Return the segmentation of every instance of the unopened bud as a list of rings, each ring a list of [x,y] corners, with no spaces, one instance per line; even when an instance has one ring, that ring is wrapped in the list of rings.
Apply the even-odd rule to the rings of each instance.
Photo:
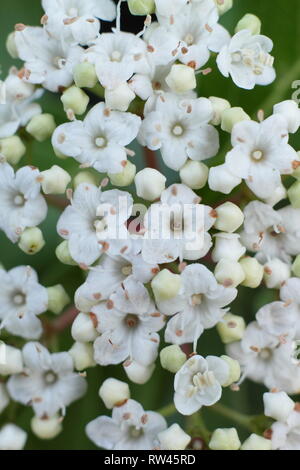
[[[292,265],[292,270],[293,274],[297,277],[300,277],[300,255],[297,255],[297,256],[294,261]]]
[[[225,259],[221,259],[216,266],[214,273],[217,280],[220,284],[226,287],[236,287],[244,281],[245,277],[244,271],[238,262],[233,260]]]
[[[273,207],[275,205],[279,202],[287,197],[287,193],[286,188],[282,185],[284,184],[279,184],[274,190],[271,195],[267,198],[263,199],[264,202],[269,205]]]
[[[300,181],[295,181],[290,187],[287,192],[288,196],[288,197],[293,208],[299,209],[300,207]]]
[[[243,317],[231,314],[232,313],[227,313],[223,318],[217,325],[217,330],[220,336],[223,343],[225,344],[229,344],[233,342],[241,340],[243,337],[246,325],[245,326],[245,321]]]
[[[62,425],[62,421],[59,415],[56,415],[50,418],[48,417],[42,417],[34,416],[31,421],[31,427],[32,431],[39,439],[48,440],[53,439],[61,433],[63,429]]]
[[[175,297],[179,292],[181,285],[181,279],[180,275],[173,273],[167,269],[164,269],[158,273],[151,281],[151,285],[156,301],[161,301],[168,300]]]
[[[206,185],[208,178],[209,170],[207,166],[203,163],[198,161],[188,160],[185,164],[180,170],[180,176],[182,183],[186,185],[190,188],[194,190],[202,189]]]
[[[20,159],[24,156],[26,152],[26,148],[19,136],[12,136],[7,138],[3,139],[0,140],[0,153],[3,154],[7,162],[11,164],[11,165],[15,165],[19,163]]]
[[[240,107],[233,107],[229,109],[226,109],[222,114],[221,129],[229,133],[231,133],[234,126],[238,123],[245,120],[251,120],[251,119],[248,114],[246,114],[244,110]]]
[[[18,50],[16,45],[15,36],[15,32],[13,31],[7,36],[6,43],[6,48],[10,56],[14,59],[18,59],[19,57]]]
[[[70,183],[71,179],[70,175],[64,169],[57,165],[54,165],[49,169],[45,171],[41,172],[40,177],[41,175],[41,183],[42,189],[45,194],[64,194],[66,190],[68,184]]]
[[[173,92],[178,93],[185,93],[196,88],[197,83],[196,82],[195,72],[193,68],[186,65],[180,64],[174,64],[171,68],[169,75],[165,79],[167,84]]]
[[[31,227],[33,228],[28,228],[23,231],[20,237],[18,247],[25,253],[29,255],[33,255],[37,253],[42,250],[45,245],[45,240],[44,240],[42,231],[37,227]]]
[[[243,286],[251,288],[256,288],[261,284],[263,277],[264,273],[264,269],[262,265],[258,262],[256,258],[248,257],[242,258],[239,262],[244,272],[245,276],[245,278],[242,284]]]
[[[123,364],[123,365],[125,372],[128,377],[133,383],[140,384],[144,384],[149,381],[153,373],[155,368],[155,364],[152,364],[148,366],[145,366],[141,364],[136,361],[128,361]]]
[[[209,445],[210,450],[239,450],[241,444],[236,428],[217,428],[213,433],[210,440]]]
[[[234,232],[243,224],[244,220],[244,215],[241,209],[236,205],[231,202],[226,202],[216,208],[217,217],[213,227],[224,232],[230,232],[228,233]]]
[[[230,233],[219,233],[215,235],[215,244],[214,248],[212,252],[212,258],[214,262],[218,262],[223,259],[227,259],[235,261],[239,260],[245,253],[246,249],[240,242],[240,237],[238,234]]]
[[[286,119],[288,126],[288,132],[290,133],[294,133],[298,131],[300,124],[300,111],[299,106],[297,102],[293,100],[286,100],[275,105],[273,109],[273,113],[276,114],[280,114]]]
[[[238,177],[232,174],[227,168],[226,163],[218,166],[210,168],[208,181],[209,187],[212,191],[220,192],[225,194],[229,194],[234,188],[240,184],[242,180]]]
[[[0,375],[6,376],[21,373],[23,370],[23,363],[22,354],[20,350],[14,347],[7,345],[2,341],[0,341]]]
[[[26,127],[26,131],[39,142],[42,142],[51,137],[53,133],[56,128],[56,124],[54,118],[51,114],[40,114],[33,117]]]
[[[113,174],[108,174],[108,178],[109,177],[111,182],[114,186],[123,187],[128,186],[133,183],[134,179],[136,175],[136,166],[132,163],[130,161],[126,161],[126,166],[125,164],[124,169],[121,173]]]
[[[166,178],[164,175],[157,170],[150,168],[145,168],[136,174],[135,178],[136,192],[138,196],[148,201],[153,201],[160,198],[161,194],[165,190]]]
[[[99,393],[100,398],[103,400],[104,404],[107,409],[113,409],[114,407],[123,405],[130,397],[130,392],[128,384],[119,380],[112,378],[107,378],[103,383],[100,388]]]
[[[75,342],[69,351],[74,363],[75,369],[79,371],[82,371],[88,368],[96,366],[96,364],[94,360],[94,356],[93,345],[88,343]]]
[[[77,264],[71,257],[68,245],[68,241],[66,240],[65,240],[60,244],[58,245],[55,252],[56,254],[56,256],[61,263],[72,266],[78,265]]]
[[[129,107],[131,102],[135,99],[135,94],[126,82],[120,85],[116,88],[111,90],[107,88],[105,90],[105,102],[108,108],[119,111],[123,111],[123,112],[127,111]]]
[[[150,15],[155,12],[155,1],[153,0],[128,0],[128,7],[131,13],[130,14],[143,16]]]
[[[276,258],[271,260],[264,265],[264,280],[267,287],[271,289],[275,288],[276,289],[280,288],[283,282],[287,281],[291,275],[291,269],[288,264],[283,262],[279,259]]]
[[[94,88],[98,82],[98,80],[96,72],[95,67],[92,63],[87,62],[84,62],[80,63],[75,66],[73,71],[74,81],[77,87],[82,88]]]
[[[60,284],[50,287],[47,288],[48,298],[48,310],[56,314],[59,314],[64,308],[64,307],[70,303],[70,298],[63,286]]]
[[[85,183],[92,184],[97,186],[98,184],[98,180],[96,176],[92,172],[88,171],[81,171],[74,177],[73,182],[74,189],[76,189],[80,184]]]
[[[191,437],[186,433],[184,431],[178,424],[174,424],[167,429],[159,433],[158,434],[158,439],[160,443],[160,448],[163,450],[185,450],[187,446],[191,440]]]
[[[265,416],[270,417],[278,421],[285,422],[290,414],[293,410],[295,406],[294,402],[285,392],[281,391],[282,392],[268,392],[264,393],[263,397],[264,405],[264,412]]]
[[[243,443],[240,450],[248,450],[246,451],[253,450],[259,450],[263,451],[268,450],[272,450],[272,445],[271,440],[265,438],[256,434],[251,434],[249,438]]]
[[[74,340],[80,342],[93,342],[97,338],[98,334],[94,324],[93,319],[90,314],[86,313],[79,313],[75,319],[72,325],[71,333]]]
[[[223,387],[227,387],[238,381],[240,379],[241,371],[240,365],[238,361],[233,359],[228,356],[225,355],[221,356],[221,359],[225,361],[229,368],[229,373],[228,380],[224,383],[222,385]]]
[[[239,31],[247,29],[248,30],[254,35],[259,35],[261,31],[261,21],[255,14],[246,13],[237,24],[237,25],[235,29],[235,33],[238,33]]]
[[[211,124],[215,126],[217,126],[221,124],[222,119],[222,115],[224,111],[231,108],[231,104],[227,100],[220,98],[212,96],[209,99],[212,105],[214,114],[212,121],[211,119]]]
[[[72,111],[76,115],[80,115],[84,114],[86,110],[89,103],[89,97],[82,89],[75,86],[71,86],[71,87],[64,91],[61,97],[61,100],[63,104],[65,112]]]
[[[186,361],[187,359],[186,355],[181,349],[178,345],[171,345],[162,349],[160,353],[160,360],[162,368],[163,368],[174,374],[177,373]]]
[[[0,450],[11,450],[13,451],[18,450],[22,450],[25,446],[27,438],[27,433],[23,429],[13,424],[9,423],[5,425],[0,429]]]

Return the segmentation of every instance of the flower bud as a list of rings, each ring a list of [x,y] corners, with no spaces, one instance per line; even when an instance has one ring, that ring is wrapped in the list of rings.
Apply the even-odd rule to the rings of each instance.
[[[39,142],[42,142],[51,137],[53,133],[56,128],[56,124],[54,118],[51,114],[40,114],[33,117],[27,125],[26,130],[30,135]]]
[[[224,383],[222,385],[223,387],[227,387],[238,381],[240,378],[241,372],[240,365],[238,361],[233,359],[228,356],[224,355],[220,357],[225,361],[229,368],[229,373],[228,380]]]
[[[95,325],[92,318],[90,314],[80,312],[77,316],[72,324],[71,333],[74,340],[80,342],[93,342],[97,338],[98,334],[97,329],[96,331]]]
[[[213,433],[210,440],[209,445],[210,450],[239,450],[241,444],[236,428],[217,428]]]
[[[75,369],[79,371],[82,371],[88,368],[96,366],[96,364],[94,360],[94,356],[93,345],[88,343],[75,342],[69,351],[74,363]]]
[[[222,115],[224,111],[231,108],[231,104],[226,100],[222,98],[211,96],[209,99],[212,105],[214,114],[212,121],[211,119],[211,124],[215,126],[217,126],[221,124],[222,119]]]
[[[103,383],[100,388],[99,393],[100,398],[103,400],[104,404],[107,409],[112,409],[116,406],[120,406],[124,404],[130,397],[130,390],[128,384],[114,378],[107,378]]]
[[[213,227],[224,232],[230,232],[228,233],[234,232],[243,224],[244,220],[244,215],[240,208],[236,205],[231,202],[226,202],[216,208],[217,217]]]
[[[173,92],[178,93],[185,93],[196,88],[197,83],[196,82],[195,72],[193,68],[186,65],[180,64],[174,64],[171,68],[170,72],[165,79],[167,84]]]
[[[240,449],[241,450],[248,450],[246,451],[253,450],[259,450],[263,451],[268,450],[272,450],[272,445],[271,440],[267,439],[256,434],[251,434],[249,438],[245,440]]]
[[[156,170],[151,168],[145,168],[136,174],[135,178],[136,192],[138,196],[144,199],[149,201],[153,201],[160,198],[161,195],[165,188],[166,178],[163,174]]]
[[[155,364],[152,364],[148,366],[145,366],[141,364],[136,361],[126,361],[123,365],[126,374],[130,380],[134,383],[142,385],[149,381],[153,373],[155,368]]]
[[[64,307],[70,303],[70,298],[63,286],[60,284],[50,287],[47,288],[48,296],[48,310],[56,314],[59,314],[64,308]]]
[[[290,187],[287,192],[288,196],[288,197],[293,208],[299,209],[300,207],[300,181],[295,181]]]
[[[238,33],[239,31],[247,29],[248,30],[254,35],[259,35],[261,31],[261,21],[255,14],[246,13],[237,24],[237,25],[235,29],[235,33]]]
[[[219,15],[222,15],[232,8],[233,4],[233,0],[214,0],[216,4],[218,9]]]
[[[208,181],[209,187],[212,191],[220,192],[225,194],[229,194],[234,188],[240,184],[242,180],[238,177],[232,174],[227,168],[226,163],[218,166],[210,168]]]
[[[190,188],[194,190],[202,189],[207,183],[209,170],[207,166],[203,163],[198,161],[188,160],[185,164],[180,170],[180,174],[181,182],[186,185]]]
[[[228,312],[223,318],[217,325],[217,330],[220,336],[223,343],[225,344],[229,344],[233,342],[241,340],[243,338],[244,332],[246,327],[244,318],[240,316],[234,315]]]
[[[171,345],[162,349],[160,353],[160,360],[162,368],[163,368],[175,374],[183,365],[186,361],[187,359],[186,355],[181,349],[178,345]]]
[[[212,258],[214,262],[218,262],[222,260],[222,259],[226,259],[230,260],[237,261],[245,254],[246,249],[240,242],[240,237],[238,234],[228,233],[219,233],[214,236],[215,238],[215,244],[214,248],[212,252]]]
[[[298,104],[293,100],[286,100],[275,105],[273,109],[273,113],[276,114],[280,114],[286,119],[288,126],[288,132],[290,133],[294,133],[298,131],[300,124],[300,110]]]
[[[19,427],[14,424],[9,423],[5,425],[0,429],[0,450],[11,450],[13,451],[18,450],[22,450],[25,446],[27,438],[27,433]]]
[[[32,431],[39,439],[48,440],[53,439],[61,433],[63,429],[62,424],[62,419],[58,414],[50,418],[46,417],[39,418],[38,416],[34,416],[31,421],[31,427]]]
[[[163,450],[185,450],[187,446],[191,440],[191,437],[186,433],[184,431],[179,425],[175,423],[167,429],[159,433],[158,434],[158,439],[160,443],[160,448]]]
[[[4,383],[0,383],[0,415],[5,408],[6,408],[9,403],[9,396],[8,394]]]
[[[89,103],[89,96],[81,89],[76,86],[72,86],[65,90],[61,96],[61,100],[63,104],[65,112],[68,112],[70,109],[75,115],[80,115],[84,114],[86,110]]]
[[[68,242],[69,241],[65,240],[60,244],[58,245],[55,252],[56,254],[56,256],[61,263],[72,266],[78,265],[77,264],[72,258],[69,251]]]
[[[284,184],[279,184],[269,197],[262,200],[265,202],[265,203],[273,207],[275,205],[279,202],[287,197],[287,193],[286,188],[282,185]]]
[[[45,240],[44,240],[42,231],[37,227],[31,227],[33,228],[28,228],[23,231],[20,237],[18,247],[25,253],[29,255],[33,255],[37,253],[42,250],[45,245]]]
[[[295,406],[294,402],[285,392],[281,391],[282,392],[267,392],[263,394],[264,408],[264,412],[265,416],[270,417],[278,421],[285,422],[290,414],[293,410]]]
[[[117,88],[111,90],[107,88],[105,90],[105,100],[107,107],[113,110],[122,111],[124,112],[128,110],[130,104],[135,98],[135,93],[131,89],[127,83],[127,82],[120,84]]]
[[[0,153],[4,155],[6,161],[12,165],[17,165],[22,157],[24,156],[26,152],[26,148],[19,136],[12,136],[7,138],[3,139],[0,140]]]
[[[154,0],[128,0],[128,7],[132,15],[137,15],[144,16],[153,14],[155,11],[155,4]]]
[[[45,194],[64,194],[66,190],[68,184],[70,183],[71,179],[70,175],[62,168],[56,165],[54,165],[49,169],[40,173],[41,179],[41,183],[42,189]]]
[[[109,177],[111,182],[114,186],[123,187],[128,186],[133,183],[134,179],[136,175],[136,166],[132,163],[130,161],[126,161],[126,164],[123,171],[121,173],[113,174],[108,174],[108,178]]]
[[[92,184],[97,186],[99,182],[97,176],[92,173],[93,172],[87,171],[80,171],[73,179],[73,185],[75,190],[80,184],[85,183]]]
[[[62,153],[57,149],[53,147],[53,150],[56,157],[62,160],[65,160],[69,158],[67,155],[65,155]]]
[[[220,284],[226,287],[236,287],[244,281],[245,277],[244,271],[238,262],[233,260],[225,259],[221,259],[216,266],[214,273],[217,280]]]
[[[289,265],[283,262],[279,259],[276,258],[271,260],[264,265],[264,280],[267,287],[271,289],[275,288],[276,289],[280,288],[283,282],[287,281],[291,275],[291,269]]]
[[[13,31],[7,36],[6,43],[6,47],[7,51],[12,58],[14,59],[18,59],[19,57],[18,50],[16,45],[15,36],[15,31]]]
[[[75,85],[79,88],[94,88],[98,82],[97,74],[96,73],[95,66],[91,63],[87,62],[83,62],[78,64],[74,67],[73,73]]]
[[[264,273],[264,269],[262,265],[258,262],[256,258],[249,257],[245,257],[239,261],[240,264],[243,270],[245,275],[245,279],[242,284],[243,286],[251,288],[256,288],[261,284],[263,277]]]
[[[173,273],[167,269],[164,269],[158,273],[151,281],[151,285],[156,301],[168,300],[176,296],[179,292],[181,285],[181,279],[180,275]]]
[[[14,347],[7,345],[2,341],[0,341],[0,375],[6,376],[21,373],[23,370],[23,363],[22,354],[20,350]]]
[[[300,255],[297,255],[297,256],[294,261],[292,265],[292,270],[293,274],[297,277],[300,277]]]
[[[240,107],[233,107],[229,109],[226,109],[222,114],[221,129],[229,133],[231,133],[234,126],[236,124],[242,121],[247,120],[251,120],[251,119],[248,114],[246,114],[244,110]]]

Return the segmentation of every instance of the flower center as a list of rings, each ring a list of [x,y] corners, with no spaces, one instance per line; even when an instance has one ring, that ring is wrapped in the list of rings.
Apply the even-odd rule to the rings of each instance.
[[[269,348],[264,348],[260,351],[260,355],[261,359],[266,360],[270,359],[270,358],[272,355],[272,350]]]
[[[177,137],[182,135],[184,131],[183,127],[181,125],[177,124],[173,127],[172,131],[173,135],[175,135]]]
[[[13,297],[13,303],[18,306],[23,305],[25,304],[26,298],[24,294],[20,293],[16,293]]]
[[[184,41],[185,41],[187,45],[192,45],[194,42],[194,36],[190,33],[189,33],[185,36]]]
[[[242,58],[242,54],[240,52],[236,52],[232,54],[231,57],[233,63],[237,63],[241,62]]]
[[[95,143],[97,147],[103,149],[101,148],[105,148],[107,146],[107,142],[106,138],[102,137],[98,137],[95,139]]]
[[[120,62],[122,58],[122,55],[120,51],[115,50],[115,51],[112,52],[111,57],[111,61],[114,62]]]
[[[106,230],[107,228],[107,223],[105,217],[101,217],[101,216],[94,219],[93,226],[96,230],[96,232],[102,232]]]
[[[202,374],[200,372],[194,375],[192,381],[194,386],[199,390],[200,390],[205,387],[214,385],[216,383],[216,379],[214,373],[211,371],[207,371]]]
[[[52,371],[46,371],[44,375],[44,380],[47,385],[49,385],[54,384],[57,380],[57,374],[56,374]]]
[[[259,161],[263,159],[264,155],[262,151],[260,150],[256,150],[252,152],[251,157],[253,159],[256,161]]]
[[[53,64],[56,68],[61,69],[65,67],[66,63],[66,59],[62,57],[55,57],[53,60]]]
[[[130,437],[134,438],[138,438],[142,435],[143,435],[144,432],[142,428],[138,428],[134,426],[131,426],[129,429],[129,431]]]
[[[203,298],[203,294],[194,294],[192,297],[192,304],[193,306],[200,305],[202,302]]]
[[[16,206],[23,206],[25,202],[24,196],[20,194],[19,194],[15,196],[13,201]]]
[[[128,276],[132,274],[132,265],[126,265],[128,266],[124,266],[121,270],[121,271],[124,276]]]
[[[132,314],[128,314],[125,319],[125,324],[126,322],[127,327],[131,328],[135,328],[138,325],[139,321],[139,320],[137,316]]]

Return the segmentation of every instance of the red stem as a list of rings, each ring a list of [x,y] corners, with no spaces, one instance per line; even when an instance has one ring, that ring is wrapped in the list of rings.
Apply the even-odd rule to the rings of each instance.
[[[155,169],[158,169],[158,165],[155,152],[151,150],[146,147],[144,147],[144,151],[145,159],[147,167]]]
[[[71,306],[55,320],[52,322],[45,322],[44,324],[44,328],[45,334],[47,337],[52,336],[57,333],[59,333],[71,326],[74,320],[77,316],[79,312],[76,308],[75,306]]]

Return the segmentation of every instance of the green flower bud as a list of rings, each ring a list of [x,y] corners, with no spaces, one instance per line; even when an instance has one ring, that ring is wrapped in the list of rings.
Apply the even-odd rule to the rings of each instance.
[[[11,137],[5,138],[0,140],[0,153],[3,154],[7,162],[11,164],[11,165],[15,165],[19,163],[20,159],[23,157],[26,152],[26,148],[19,136],[13,136]]]
[[[239,450],[241,444],[236,428],[217,428],[213,433],[210,440],[209,445],[210,450]]]
[[[245,14],[237,24],[236,28],[235,29],[235,33],[238,33],[239,31],[247,29],[248,30],[254,35],[256,35],[260,34],[261,30],[261,20],[255,15],[251,14],[247,13],[249,14]]]
[[[191,438],[179,425],[175,423],[167,429],[163,431],[158,434],[158,438],[161,446],[164,450],[185,450],[187,446],[191,440]]]
[[[112,409],[116,406],[120,406],[127,401],[130,397],[130,392],[128,384],[119,380],[113,378],[109,378],[104,381],[99,390],[99,396],[103,401],[107,409]]]
[[[54,286],[50,287],[47,288],[48,296],[48,310],[56,314],[59,314],[64,308],[64,307],[70,303],[70,298],[69,296],[62,285],[59,284]]]
[[[72,111],[75,115],[80,115],[84,114],[86,110],[89,103],[89,97],[82,89],[75,86],[71,86],[71,87],[64,91],[61,97],[62,104],[63,102],[65,112]]]
[[[73,72],[74,80],[75,83],[77,87],[82,88],[94,88],[98,82],[97,74],[96,73],[95,66],[92,64],[88,62],[83,62],[76,65]]]
[[[187,359],[186,355],[181,349],[178,345],[171,345],[162,349],[160,353],[160,358],[161,366],[165,369],[175,374],[183,365],[186,361]]]
[[[232,8],[233,4],[233,0],[214,0],[216,4],[218,9],[219,15],[222,15]]]
[[[226,362],[229,367],[229,375],[228,379],[226,383],[222,384],[223,387],[227,387],[238,381],[240,378],[241,372],[240,365],[238,361],[231,358],[228,356],[224,355],[220,357]]]
[[[31,428],[33,433],[40,439],[44,440],[48,440],[53,439],[61,433],[63,429],[62,426],[62,421],[60,416],[57,414],[51,418],[47,417],[42,417],[34,416],[31,421]]]
[[[214,116],[210,123],[215,126],[222,124],[221,123],[222,117],[222,113],[226,110],[231,108],[231,104],[226,100],[218,97],[210,96],[209,99],[211,103],[213,108]]]
[[[59,166],[55,165],[48,170],[41,172],[41,183],[42,189],[45,194],[64,194],[66,190],[68,184],[70,183],[71,179],[70,175],[63,169]]]
[[[37,227],[31,227],[33,228],[28,228],[24,230],[20,237],[18,247],[25,253],[29,255],[33,255],[37,253],[42,250],[45,245],[45,240],[44,240],[42,231]]]
[[[91,367],[97,366],[94,360],[94,356],[93,345],[89,343],[85,343],[75,342],[69,351],[69,354],[72,356],[74,364],[76,370],[81,371]]]
[[[69,241],[65,240],[59,245],[58,245],[55,252],[58,259],[61,263],[72,266],[78,265],[77,264],[72,258],[69,251],[68,242]]]
[[[51,114],[40,114],[33,117],[26,127],[26,131],[39,142],[42,142],[51,137],[53,133],[56,128],[56,124],[54,118]]]
[[[18,59],[19,57],[19,56],[15,40],[15,32],[13,31],[7,36],[6,43],[6,48],[10,56],[14,59]]]
[[[182,183],[194,190],[202,189],[206,185],[208,178],[209,170],[207,166],[203,163],[198,161],[188,160],[185,164],[180,170],[180,176]]]
[[[189,91],[195,89],[197,84],[196,82],[196,78],[194,69],[186,65],[180,64],[174,64],[171,68],[171,70],[165,80],[167,84],[173,92],[178,93],[184,93]]]
[[[167,300],[172,298],[176,296],[179,292],[181,285],[181,279],[180,275],[173,273],[167,269],[164,269],[155,276],[151,282],[151,286],[156,300],[158,301]]]
[[[295,259],[292,265],[292,270],[293,274],[297,277],[300,277],[300,253]]]
[[[160,197],[165,188],[166,181],[166,177],[156,169],[149,168],[145,168],[138,172],[135,177],[136,192],[138,196],[148,201],[154,201]]]
[[[123,112],[127,111],[129,107],[131,102],[135,99],[135,93],[131,89],[127,83],[127,82],[120,84],[117,88],[111,90],[107,88],[105,90],[105,102],[107,107],[113,110],[123,111]]]
[[[249,438],[243,443],[240,450],[272,450],[272,441],[256,434],[251,434]]]
[[[220,336],[223,343],[226,344],[241,340],[244,334],[245,328],[246,326],[243,317],[231,314],[232,313],[228,313],[223,317],[222,321],[217,324],[217,330]]]
[[[88,171],[81,171],[74,177],[73,182],[74,189],[76,189],[80,184],[85,183],[92,184],[97,186],[98,184],[98,180],[96,176],[92,172]]]
[[[257,288],[261,283],[263,278],[264,272],[264,267],[254,258],[250,257],[246,257],[238,261],[243,270],[245,275],[245,279],[242,283],[243,286],[251,288]]]
[[[229,133],[231,133],[234,126],[236,124],[239,122],[246,120],[251,120],[251,119],[248,114],[246,114],[244,110],[240,107],[232,107],[234,108],[227,109],[222,113],[221,128],[225,131]]]
[[[293,208],[299,209],[300,207],[300,181],[295,181],[290,187],[287,192],[288,196],[288,197]]]
[[[216,278],[218,282],[226,287],[236,287],[240,284],[245,280],[245,276],[244,272],[242,268],[238,262],[233,260],[223,258],[216,265],[214,273]]]
[[[244,220],[244,215],[240,208],[236,205],[231,202],[226,202],[216,208],[217,217],[213,227],[224,232],[228,232],[230,233],[234,232],[243,224]]]
[[[124,169],[121,173],[113,174],[107,174],[110,179],[111,183],[115,186],[122,187],[128,186],[133,182],[136,175],[136,166],[132,163],[130,161],[126,161],[126,166],[125,164]]]
[[[150,15],[155,12],[155,4],[154,0],[128,0],[128,6],[131,13],[131,14],[136,15],[143,16]]]

